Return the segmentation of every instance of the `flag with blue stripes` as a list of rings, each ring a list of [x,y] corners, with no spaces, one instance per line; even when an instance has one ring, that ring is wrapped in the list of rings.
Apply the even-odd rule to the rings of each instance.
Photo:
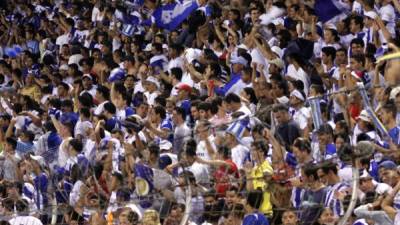
[[[195,0],[188,0],[181,2],[177,2],[165,4],[159,7],[153,12],[152,17],[152,22],[156,24],[160,28],[166,29],[171,31],[176,29],[191,13],[199,7],[199,6]]]
[[[317,0],[314,7],[316,15],[318,16],[319,21],[325,22],[328,21],[336,16],[348,11],[348,7],[346,7],[345,3],[339,0]]]

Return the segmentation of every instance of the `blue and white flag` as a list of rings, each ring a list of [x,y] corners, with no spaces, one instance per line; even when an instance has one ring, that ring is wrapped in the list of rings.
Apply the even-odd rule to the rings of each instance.
[[[176,29],[191,13],[199,7],[198,3],[194,0],[187,0],[182,2],[177,2],[165,4],[155,10],[152,15],[152,22],[156,24],[157,27],[165,29],[172,31]]]
[[[323,124],[322,116],[320,107],[320,103],[321,97],[317,97],[311,97],[307,100],[311,108],[312,119],[313,121],[315,131],[316,129],[317,131],[322,124]]]
[[[150,66],[155,68],[158,67],[163,70],[165,70],[166,69],[168,60],[166,56],[162,55],[156,55],[151,58],[150,59]],[[156,72],[158,72],[157,70]]]
[[[339,15],[349,10],[349,8],[345,3],[340,0],[317,0],[314,7],[316,15],[318,16],[319,21],[326,22]]]

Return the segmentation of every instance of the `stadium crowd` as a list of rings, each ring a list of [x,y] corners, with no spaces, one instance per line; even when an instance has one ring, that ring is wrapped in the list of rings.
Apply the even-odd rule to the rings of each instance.
[[[59,224],[228,225],[385,225],[400,224],[400,0],[181,0],[2,0],[0,7],[0,224],[23,225]]]

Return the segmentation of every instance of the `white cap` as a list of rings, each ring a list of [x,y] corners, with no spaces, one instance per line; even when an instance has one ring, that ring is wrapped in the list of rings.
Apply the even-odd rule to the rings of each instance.
[[[400,94],[400,86],[397,87],[391,90],[390,95],[390,99],[394,100],[396,97],[396,96]]]
[[[82,80],[84,78],[90,78],[88,79],[93,80],[92,76],[89,74],[85,74],[82,76]]]
[[[40,166],[45,166],[46,164],[44,158],[41,156],[34,155],[30,155],[30,157],[33,161],[34,160],[39,163]]]
[[[249,50],[247,46],[246,45],[242,43],[243,44],[238,45],[237,48],[246,49],[244,50]]]
[[[154,77],[152,76],[148,76],[150,77],[147,77],[146,81],[154,83],[157,87],[158,88],[160,88],[160,84],[158,80]]]
[[[370,19],[374,19],[378,16],[377,13],[376,13],[373,11],[366,11],[365,13],[364,11],[364,16],[367,17],[372,18]]]
[[[166,140],[162,140],[161,142],[160,140],[160,146],[159,144],[160,150],[169,150],[173,147],[172,146],[171,142],[170,142]]]
[[[296,89],[294,90],[290,93],[290,97],[293,96],[303,101],[305,101],[305,99],[303,95],[302,96],[301,92]]]
[[[187,61],[190,63],[194,60],[199,59],[202,53],[203,52],[199,49],[191,48],[189,48],[185,50],[184,55]]]
[[[143,50],[143,51],[148,52],[152,50],[152,44],[150,43],[146,45],[146,46]]]
[[[278,98],[277,99],[280,104],[286,104],[290,101],[289,100],[286,96],[283,96]]]
[[[358,120],[359,119],[363,121],[370,122],[371,122],[371,119],[367,111],[366,110],[362,110],[358,117],[356,119]]]
[[[284,64],[283,60],[279,58],[275,58],[275,59],[269,61],[269,64],[273,64],[280,68],[281,69],[282,69],[284,68]]]
[[[59,69],[60,70],[68,70],[68,68],[69,68],[67,64],[64,64],[60,66]]]
[[[272,48],[271,46],[271,51],[278,55],[280,59],[281,57],[282,59],[283,53],[283,52],[281,48],[277,46],[273,46]]]

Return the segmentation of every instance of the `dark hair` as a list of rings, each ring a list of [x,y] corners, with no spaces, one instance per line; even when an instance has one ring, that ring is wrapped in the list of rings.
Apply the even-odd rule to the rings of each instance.
[[[322,85],[316,84],[312,84],[310,87],[310,89],[314,89],[318,94],[324,94],[325,92],[324,87]]]
[[[353,20],[354,20],[355,24],[359,25],[362,30],[364,24],[363,19],[363,17],[357,15],[353,15],[350,17],[350,21]]]
[[[161,96],[157,96],[154,101],[155,101],[155,103],[160,105],[161,106],[166,107],[166,101],[165,97]],[[143,101],[143,102],[138,105],[141,106],[139,105],[144,104],[148,105],[148,103]]]
[[[33,142],[35,138],[35,135],[32,131],[28,130],[23,130],[22,133],[26,136],[27,136],[30,142]]]
[[[200,102],[200,103],[197,108],[198,110],[202,110],[207,111],[211,110],[211,103],[207,102]]]
[[[225,145],[221,145],[223,146],[218,146],[218,153],[222,155],[224,159],[229,159],[231,154],[230,149]]]
[[[253,142],[252,142],[251,146],[255,147],[258,150],[256,151],[260,151],[261,150],[264,154],[265,156],[268,153],[269,149],[268,143],[266,141],[262,140],[258,140]]]
[[[306,151],[307,153],[311,153],[311,147],[310,142],[306,139],[302,138],[298,138],[294,140],[293,145],[293,146],[298,148],[301,151]]]
[[[319,166],[313,163],[310,163],[306,164],[303,168],[304,174],[308,177],[312,177],[314,180],[315,181],[319,180],[318,173]]]
[[[158,156],[160,151],[160,149],[159,145],[153,142],[149,144],[148,147],[150,154],[153,154]]]
[[[76,152],[80,153],[83,149],[83,145],[81,141],[79,139],[73,138],[75,139],[71,139],[69,142],[69,143],[73,148]]]
[[[263,197],[263,192],[260,190],[253,190],[255,191],[250,191],[247,195],[247,204],[251,206],[252,208],[257,209],[260,207]]]
[[[282,104],[277,104],[273,106],[273,112],[282,112],[280,111],[288,112],[288,107],[286,105]]]
[[[104,110],[112,114],[115,114],[116,112],[116,108],[114,104],[110,102],[108,102],[104,104]]]
[[[331,171],[336,175],[337,175],[338,170],[337,165],[338,164],[336,164],[331,161],[327,161],[323,162],[320,166],[320,167],[325,174],[328,174],[330,170]]]
[[[78,100],[81,105],[86,106],[92,106],[93,104],[93,99],[92,95],[87,92],[86,92],[82,93],[82,94],[78,96]]]
[[[360,46],[364,47],[365,45],[364,41],[362,39],[358,38],[355,38],[351,40],[350,47],[354,44],[360,45]]]
[[[102,85],[98,85],[96,91],[99,92],[107,101],[110,97],[110,91],[107,87]]]
[[[7,143],[11,145],[13,150],[15,150],[17,146],[17,140],[16,139],[11,137],[7,137],[6,140]]]
[[[84,107],[80,109],[80,114],[82,114],[85,118],[89,118],[91,114],[90,111],[90,109],[86,107]]]
[[[396,118],[397,112],[397,110],[395,104],[387,103],[389,104],[385,104],[382,108],[385,112],[392,114],[392,118]]]
[[[217,107],[222,106],[223,99],[222,98],[217,96],[218,97],[213,98],[211,102],[211,112],[212,114],[216,114],[217,113],[219,108]]]
[[[229,93],[229,94],[225,96],[224,101],[230,104],[231,103],[241,103],[240,97],[234,93]]]
[[[172,76],[173,75],[177,80],[181,81],[183,73],[182,69],[178,67],[173,67],[170,72]]]
[[[335,142],[336,140],[336,139],[340,138],[344,140],[345,143],[349,143],[350,141],[350,139],[347,133],[338,133],[340,134],[336,134],[334,138]]]
[[[250,96],[250,102],[254,104],[257,104],[258,102],[258,100],[255,93],[254,89],[251,87],[247,87],[242,90],[246,91],[244,92]]]
[[[328,46],[327,47],[323,47],[321,51],[326,55],[329,57],[330,56],[333,62],[336,56],[336,49],[334,47]]]
[[[362,54],[352,54],[351,57],[352,58],[359,63],[361,63],[364,67],[365,63],[365,56]]]
[[[166,117],[166,111],[164,107],[160,106],[155,106],[154,109],[155,114],[158,114],[159,115],[161,119],[165,119]]]

